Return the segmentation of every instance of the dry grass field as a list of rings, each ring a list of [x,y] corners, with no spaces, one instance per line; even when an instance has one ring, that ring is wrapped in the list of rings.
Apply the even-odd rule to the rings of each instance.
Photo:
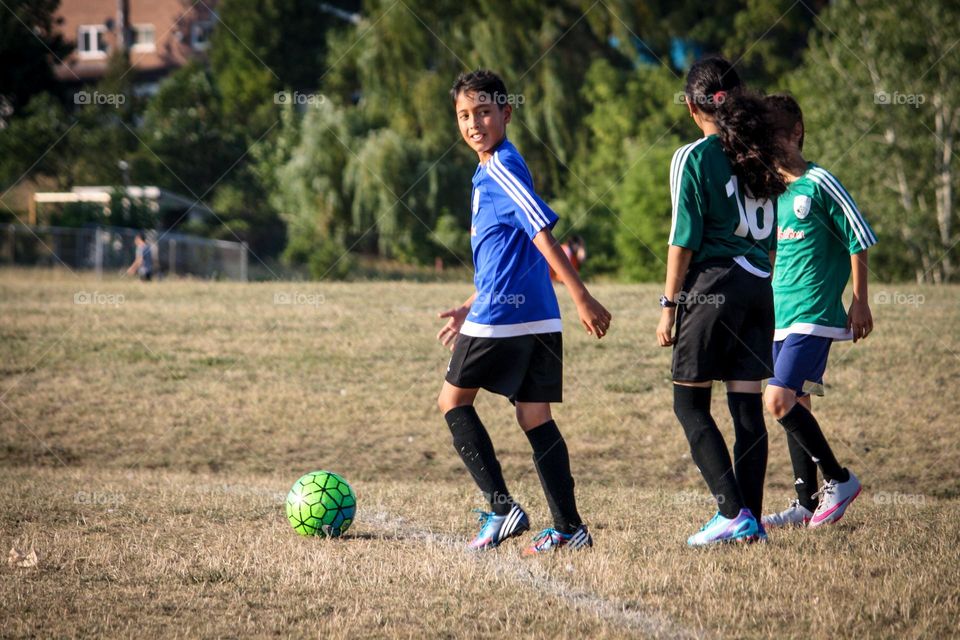
[[[474,528],[469,509],[481,505],[434,403],[448,357],[433,338],[440,325],[434,314],[469,294],[469,284],[132,282],[52,272],[0,270],[0,545],[38,554],[36,566],[0,565],[0,636],[5,637],[551,637],[944,637],[957,634],[960,588],[960,287],[872,286],[877,332],[862,344],[836,346],[828,373],[828,395],[814,405],[841,461],[857,471],[866,489],[842,523],[827,530],[775,532],[769,544],[689,551],[684,539],[714,513],[671,408],[667,351],[655,347],[657,286],[600,285],[594,292],[615,314],[611,336],[599,342],[580,333],[565,293],[560,293],[565,315],[566,402],[554,412],[569,444],[583,513],[594,531],[595,549],[530,560],[520,557],[521,540],[476,557],[461,550]],[[297,537],[283,517],[283,495],[303,472],[322,468],[343,474],[359,494],[358,520],[342,540]],[[535,527],[549,523],[527,444],[505,399],[482,394],[478,409],[489,427],[513,492],[530,511]],[[771,442],[766,505],[781,509],[793,492],[783,430],[768,418]],[[715,414],[729,435],[724,393],[715,387]]]

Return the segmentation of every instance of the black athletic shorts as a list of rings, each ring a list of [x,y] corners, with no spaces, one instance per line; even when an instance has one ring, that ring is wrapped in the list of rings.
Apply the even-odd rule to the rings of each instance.
[[[772,347],[775,324],[771,280],[753,274],[731,260],[706,261],[692,266],[684,282],[682,303],[677,306],[676,339],[673,352],[672,376],[674,381],[699,382],[718,380],[762,380],[773,376]]]
[[[490,338],[459,335],[447,370],[446,381],[455,386],[463,388],[481,388],[505,396],[512,402],[562,402],[562,333],[556,332],[501,338]]]

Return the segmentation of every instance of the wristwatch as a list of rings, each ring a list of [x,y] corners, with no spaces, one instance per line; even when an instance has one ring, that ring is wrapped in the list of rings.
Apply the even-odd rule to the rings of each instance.
[[[661,295],[659,301],[661,308],[673,308],[678,306],[677,303],[671,300],[664,295]]]

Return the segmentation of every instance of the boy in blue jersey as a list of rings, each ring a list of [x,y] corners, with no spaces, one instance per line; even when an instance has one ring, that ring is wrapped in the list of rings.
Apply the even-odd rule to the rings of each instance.
[[[550,403],[562,401],[562,329],[559,308],[549,274],[551,267],[569,289],[585,331],[599,338],[607,333],[612,315],[591,296],[550,231],[559,218],[534,191],[532,178],[522,157],[505,136],[512,112],[503,80],[490,71],[480,70],[459,75],[451,91],[461,136],[478,155],[479,164],[473,178],[471,240],[475,270],[475,292],[461,305],[438,315],[449,320],[438,334],[439,341],[454,350],[438,402],[453,436],[453,444],[490,505],[491,512],[480,512],[481,531],[467,547],[473,550],[490,549],[530,528],[528,516],[508,491],[491,441],[473,406],[480,387],[507,397],[515,404],[517,420],[531,443],[534,462],[554,521],[553,527],[543,530],[525,552],[530,555],[564,547],[574,549],[592,546],[592,539],[577,510],[567,447],[552,417]]]

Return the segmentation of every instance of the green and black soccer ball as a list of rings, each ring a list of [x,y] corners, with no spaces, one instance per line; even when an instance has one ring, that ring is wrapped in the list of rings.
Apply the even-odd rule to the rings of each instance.
[[[288,494],[286,502],[286,511],[289,522],[298,533],[305,536],[338,537],[348,529],[354,520],[356,508],[356,497],[352,488],[342,477],[334,473],[325,471],[316,471],[307,474],[296,481]]]

